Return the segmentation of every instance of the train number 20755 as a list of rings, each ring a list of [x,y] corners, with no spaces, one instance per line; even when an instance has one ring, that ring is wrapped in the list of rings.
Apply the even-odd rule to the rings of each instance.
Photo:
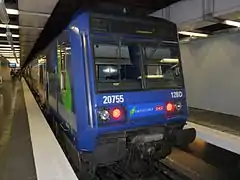
[[[173,98],[179,98],[183,97],[183,95],[182,91],[175,91],[171,92],[172,99]]]
[[[111,95],[109,96],[103,96],[103,104],[108,104],[119,103],[123,103],[124,102],[124,98],[123,95]]]

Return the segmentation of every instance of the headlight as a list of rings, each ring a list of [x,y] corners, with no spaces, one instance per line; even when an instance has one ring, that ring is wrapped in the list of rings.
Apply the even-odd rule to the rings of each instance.
[[[101,120],[105,121],[109,119],[110,117],[110,115],[108,111],[106,110],[103,110],[99,111],[99,116]]]
[[[182,107],[182,103],[181,102],[177,102],[175,105],[177,111],[180,111]]]

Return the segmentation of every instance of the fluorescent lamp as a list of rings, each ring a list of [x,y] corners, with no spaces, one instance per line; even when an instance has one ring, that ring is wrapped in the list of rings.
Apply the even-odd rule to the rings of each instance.
[[[0,54],[8,54],[13,53],[13,51],[0,51]],[[19,53],[19,51],[15,51],[18,53]]]
[[[16,58],[14,57],[10,57],[6,58],[8,61],[16,61]],[[20,59],[18,58],[17,58],[18,60]]]
[[[227,25],[236,27],[240,27],[240,22],[228,20],[225,20],[223,23]]]
[[[18,15],[19,13],[19,11],[15,9],[10,9],[6,8],[7,14],[14,15]]]
[[[0,50],[4,50],[7,51],[7,50],[11,51],[13,49],[9,48],[0,48]]]
[[[178,63],[179,61],[179,59],[169,58],[163,58],[165,59],[161,59],[160,62],[163,63]]]
[[[0,53],[1,54],[6,57],[16,57],[12,54],[4,54]],[[19,57],[19,54],[16,54],[17,57]]]
[[[16,58],[14,56],[2,55],[6,58]]]
[[[7,26],[11,29],[19,29],[19,26],[17,25],[12,25],[0,24],[0,28],[6,28]]]
[[[1,48],[0,46],[0,51],[12,51],[12,49],[10,48]],[[20,51],[20,49],[18,48],[14,48],[15,51]]]
[[[177,33],[184,35],[190,36],[201,37],[208,37],[208,34],[199,33],[184,31],[180,31]]]
[[[0,33],[0,37],[7,37],[7,35],[3,33]],[[12,34],[12,37],[19,37],[19,35],[17,34]]]
[[[11,48],[10,49],[6,49],[0,48],[0,52],[13,52]],[[20,52],[20,50],[18,49],[16,49],[14,50]]]
[[[11,63],[16,63],[16,59],[14,58],[7,58],[7,60]]]
[[[9,55],[9,54],[13,55],[13,53],[11,52],[0,52],[0,54],[5,55]],[[18,53],[20,52],[16,53],[16,54],[20,54]]]
[[[144,77],[151,79],[156,79],[157,77],[157,79],[165,77],[162,75],[147,75]],[[142,77],[140,76],[136,79],[142,79]]]
[[[5,54],[1,55],[7,58],[15,58],[15,56],[14,55],[10,55],[6,54],[5,56]],[[18,57],[19,57],[19,55],[15,55]]]
[[[8,58],[14,58],[16,57],[12,54],[4,54],[0,53],[0,55],[1,55]],[[19,58],[21,56],[16,56]]]

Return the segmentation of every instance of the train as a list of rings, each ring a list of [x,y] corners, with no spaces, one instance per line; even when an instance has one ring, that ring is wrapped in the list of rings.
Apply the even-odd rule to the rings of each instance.
[[[64,30],[41,52],[24,68],[24,75],[30,87],[38,92],[40,101],[45,107],[48,113],[54,116],[53,121],[58,130],[63,134],[67,151],[70,157],[82,173],[92,171],[101,166],[109,166],[116,163],[131,164],[137,172],[141,167],[141,163],[155,159],[162,159],[169,155],[174,146],[186,145],[195,140],[196,132],[194,128],[186,128],[188,113],[187,99],[184,84],[184,79],[176,24],[164,19],[147,16],[142,17],[123,13],[114,14],[96,10],[92,11],[78,12]]]

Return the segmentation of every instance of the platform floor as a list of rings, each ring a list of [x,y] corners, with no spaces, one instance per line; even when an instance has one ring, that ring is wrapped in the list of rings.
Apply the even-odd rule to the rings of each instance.
[[[213,145],[240,155],[240,118],[234,116],[203,110],[192,108],[190,108],[190,116],[188,120],[188,125],[185,127],[192,127],[196,129],[197,133],[197,138],[201,139]]]
[[[240,117],[233,116],[225,114],[209,111],[194,108],[190,108],[190,116],[189,121],[198,124],[221,131],[235,135],[240,136]]]
[[[14,82],[10,81],[5,81],[3,86],[0,89],[0,180],[35,180],[37,179],[32,148],[32,146],[29,128],[28,119],[25,103],[21,81]]]
[[[70,164],[52,132],[25,81],[13,81],[9,80],[4,82],[0,89],[0,180],[54,180],[52,179],[61,180],[78,180]]]

